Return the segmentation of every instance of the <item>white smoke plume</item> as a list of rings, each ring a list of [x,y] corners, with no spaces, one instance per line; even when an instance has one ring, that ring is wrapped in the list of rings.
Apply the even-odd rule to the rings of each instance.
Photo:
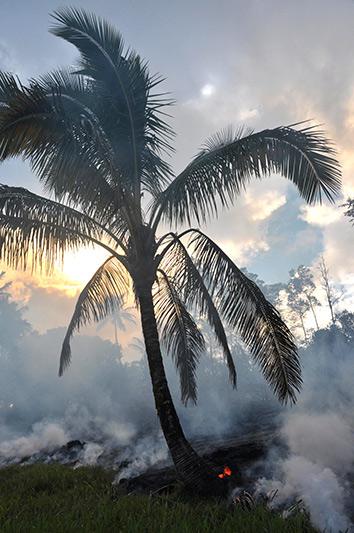
[[[335,533],[354,530],[353,522],[354,437],[354,388],[349,384],[353,382],[354,371],[353,344],[345,342],[341,334],[333,328],[319,333],[311,345],[304,353],[304,389],[297,406],[285,413],[281,433],[282,440],[286,447],[286,454],[282,448],[271,450],[267,467],[267,475],[257,482],[257,492],[266,493],[277,490],[271,505],[282,508],[301,499],[311,518],[312,523],[322,531]]]
[[[41,451],[49,452],[63,445],[70,440],[69,437],[65,431],[60,425],[53,423],[37,422],[33,427],[31,433],[27,436],[23,436],[10,440],[4,441],[0,443],[0,458],[8,458],[21,459],[32,455]]]
[[[257,490],[265,493],[277,490],[277,494],[272,502],[273,506],[280,507],[292,503],[296,500],[301,499],[308,510],[313,524],[323,531],[339,532],[347,530],[350,526],[350,519],[347,515],[346,502],[350,495],[343,476],[354,471],[354,458],[353,433],[347,422],[332,413],[320,415],[310,414],[291,414],[284,425],[283,435],[291,454],[273,466],[277,476],[273,479],[259,479]]]
[[[136,476],[149,469],[168,464],[168,451],[160,433],[145,357],[140,362],[126,363],[118,346],[97,337],[77,336],[73,341],[73,363],[63,378],[57,378],[58,356],[65,329],[56,329],[41,335],[31,331],[5,350],[0,348],[0,463],[42,461],[46,462],[61,461],[74,466],[99,464],[118,470],[117,480]],[[171,360],[165,357],[166,370],[178,413],[188,438],[242,436],[245,432],[282,416],[283,423],[281,433],[283,445],[270,451],[263,477],[258,483],[258,490],[279,489],[273,504],[282,507],[298,498],[302,499],[315,526],[336,532],[350,526],[352,507],[350,482],[354,475],[353,425],[354,397],[353,377],[354,373],[353,344],[337,329],[319,331],[310,346],[302,351],[304,386],[296,408],[282,410],[258,371],[249,365],[248,355],[238,349],[236,354],[239,382],[237,392],[229,386],[226,368],[220,359],[202,358],[198,374],[199,404],[185,409],[179,401],[179,384]],[[73,448],[64,446],[67,441],[81,441]]]
[[[97,462],[98,458],[102,455],[104,451],[104,447],[103,446],[96,443],[87,443],[84,448],[83,452],[81,456],[81,460],[78,464],[77,466],[93,466],[97,464]]]
[[[120,458],[122,462],[126,462],[127,466],[123,467],[119,472],[115,480],[116,483],[123,479],[128,479],[139,475],[153,467],[162,467],[169,463],[168,449],[161,433],[158,437],[148,436],[141,439],[133,446],[127,448]]]

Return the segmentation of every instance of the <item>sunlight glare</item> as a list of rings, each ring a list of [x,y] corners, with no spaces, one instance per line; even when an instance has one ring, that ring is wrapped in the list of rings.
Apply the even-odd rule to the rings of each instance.
[[[77,252],[68,252],[64,258],[64,263],[62,267],[58,266],[58,270],[71,281],[78,285],[82,285],[86,284],[98,268],[108,256],[107,252],[101,248],[95,247],[96,248],[84,249]]]
[[[201,92],[202,96],[207,97],[209,97],[213,95],[215,91],[215,86],[211,84],[206,84],[201,88]]]

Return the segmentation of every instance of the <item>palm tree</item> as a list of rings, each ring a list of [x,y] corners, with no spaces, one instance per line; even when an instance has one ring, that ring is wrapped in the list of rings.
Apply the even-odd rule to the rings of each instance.
[[[113,314],[100,321],[100,322],[95,330],[99,331],[108,324],[112,325],[114,330],[114,339],[116,347],[120,349],[118,337],[118,330],[126,332],[127,328],[127,324],[135,324],[135,317],[132,311],[132,308],[126,307],[122,307],[117,311]]]
[[[51,32],[76,46],[80,55],[78,68],[53,72],[23,85],[11,73],[0,73],[0,160],[20,155],[28,161],[53,199],[39,196],[19,187],[0,186],[0,259],[12,268],[52,269],[55,261],[67,251],[93,245],[102,246],[109,255],[81,292],[64,340],[60,360],[60,376],[69,365],[71,356],[70,340],[75,331],[91,320],[100,321],[123,305],[127,294],[132,288],[139,308],[157,414],[177,471],[186,484],[196,486],[201,479],[215,475],[193,449],[183,433],[167,383],[160,344],[172,355],[180,376],[182,402],[196,402],[196,368],[204,349],[204,339],[193,317],[193,312],[206,316],[223,351],[232,384],[236,386],[236,372],[223,324],[233,328],[244,342],[280,401],[295,401],[301,385],[300,366],[293,337],[276,310],[265,298],[255,283],[247,278],[218,245],[197,227],[189,227],[178,233],[176,228],[194,221],[199,225],[218,213],[220,208],[231,205],[251,179],[278,173],[294,183],[305,200],[311,204],[321,200],[323,195],[332,200],[340,189],[340,170],[331,145],[317,128],[301,124],[254,132],[245,129],[218,134],[206,142],[200,152],[180,174],[175,177],[166,159],[174,135],[166,120],[166,112],[172,103],[163,92],[154,92],[162,78],[150,75],[147,64],[134,51],[125,49],[121,35],[105,21],[75,8],[56,11]],[[172,230],[161,236],[157,233],[161,223],[168,224]]]

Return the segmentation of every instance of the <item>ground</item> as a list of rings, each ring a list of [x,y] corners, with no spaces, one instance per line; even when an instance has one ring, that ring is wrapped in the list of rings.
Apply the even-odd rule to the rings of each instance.
[[[285,521],[279,516],[261,507],[248,511],[237,509],[230,510],[225,504],[203,500],[194,500],[177,490],[167,495],[130,495],[112,487],[113,474],[100,468],[88,467],[74,469],[61,465],[33,465],[10,467],[0,470],[0,529],[2,533],[31,531],[51,533],[67,533],[81,531],[93,533],[98,532],[156,533],[193,532],[253,533],[302,532],[314,533],[303,515],[299,515]]]

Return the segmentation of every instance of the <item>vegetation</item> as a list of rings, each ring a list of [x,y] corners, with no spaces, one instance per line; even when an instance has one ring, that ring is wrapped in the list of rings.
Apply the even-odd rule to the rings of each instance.
[[[17,303],[10,301],[9,292],[8,292],[11,285],[10,281],[6,283],[3,281],[5,274],[4,272],[0,272],[0,355],[12,353],[13,355],[16,350],[19,339],[24,336],[26,332],[30,331],[30,326],[27,321],[23,319],[22,310]]]
[[[183,433],[167,383],[160,346],[160,339],[172,355],[180,375],[183,402],[196,401],[196,372],[198,361],[204,350],[204,339],[191,312],[206,316],[223,352],[232,384],[236,386],[236,372],[223,323],[239,334],[279,399],[294,401],[301,385],[300,365],[293,337],[277,311],[259,289],[204,232],[191,227],[179,233],[173,231],[158,236],[160,222],[168,223],[171,227],[205,221],[233,203],[251,179],[278,173],[294,183],[305,200],[312,204],[326,197],[332,200],[340,189],[340,171],[332,147],[319,130],[308,125],[274,128],[255,133],[243,128],[216,135],[205,143],[199,154],[178,176],[174,176],[164,157],[171,151],[173,132],[165,118],[171,102],[155,90],[161,79],[150,74],[146,63],[132,49],[126,50],[120,34],[106,22],[80,10],[64,9],[55,13],[52,33],[75,45],[80,54],[78,69],[54,71],[23,86],[13,74],[0,73],[0,160],[21,155],[30,162],[34,171],[56,200],[50,200],[17,187],[0,186],[0,259],[12,267],[52,268],[55,261],[65,252],[94,244],[102,246],[109,255],[82,291],[63,343],[60,366],[60,374],[68,367],[71,358],[70,340],[75,331],[89,321],[103,319],[124,303],[128,290],[133,289],[140,311],[147,356],[157,411],[162,429],[178,472],[185,482],[199,487],[201,478],[215,477],[190,446]]]
[[[203,533],[219,531],[256,533],[260,531],[276,533],[315,532],[302,514],[286,520],[262,507],[255,508],[251,511],[231,510],[224,505],[211,501],[196,500],[187,502],[179,495],[159,496],[144,496],[119,494],[112,491],[112,474],[97,468],[81,468],[73,470],[63,466],[43,466],[13,467],[0,470],[0,528],[3,533],[16,531],[59,532],[89,531],[91,533],[117,531],[130,533],[181,532],[198,532]]]

